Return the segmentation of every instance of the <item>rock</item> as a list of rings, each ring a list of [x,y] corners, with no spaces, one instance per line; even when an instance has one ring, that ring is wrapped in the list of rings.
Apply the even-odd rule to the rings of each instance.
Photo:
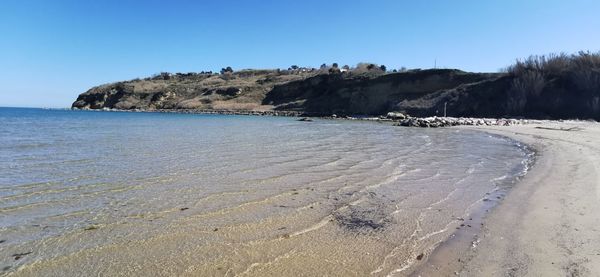
[[[305,117],[303,118],[301,118],[296,121],[312,122],[313,120],[309,118]]]
[[[388,113],[387,113],[386,117],[393,120],[399,120],[407,118],[407,116],[402,113],[398,112],[390,112]]]
[[[508,119],[475,118],[463,118],[441,117],[437,117],[433,117],[417,118],[408,118],[399,120],[398,126],[415,127],[430,127],[428,128],[446,127],[463,125],[470,126],[509,126],[514,125],[527,124],[528,122],[524,120]]]

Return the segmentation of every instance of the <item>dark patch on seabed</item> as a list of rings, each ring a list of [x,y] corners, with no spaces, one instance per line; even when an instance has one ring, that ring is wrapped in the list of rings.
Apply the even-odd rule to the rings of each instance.
[[[365,208],[359,207],[348,207],[347,210],[334,213],[334,217],[338,225],[350,231],[360,233],[364,233],[372,231],[381,231],[390,222],[383,211],[383,208],[379,206]]]

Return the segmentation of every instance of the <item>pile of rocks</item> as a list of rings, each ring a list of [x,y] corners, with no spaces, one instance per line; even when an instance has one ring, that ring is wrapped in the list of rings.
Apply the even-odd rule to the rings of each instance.
[[[498,119],[486,118],[469,118],[437,117],[415,118],[412,117],[399,120],[397,126],[416,127],[444,127],[464,125],[471,126],[503,126],[520,125],[527,124],[530,122],[528,120],[516,119],[506,119],[502,118]]]

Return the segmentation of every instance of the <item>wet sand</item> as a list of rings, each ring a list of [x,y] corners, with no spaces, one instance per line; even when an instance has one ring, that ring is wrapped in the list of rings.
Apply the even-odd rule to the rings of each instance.
[[[414,276],[598,276],[600,272],[600,189],[600,125],[592,122],[545,122],[523,126],[497,127],[460,127],[468,129],[475,129],[512,138],[533,146],[537,152],[536,163],[526,176],[510,191],[502,202],[488,213],[480,224],[481,232],[457,232],[458,239],[451,239],[439,246]]]

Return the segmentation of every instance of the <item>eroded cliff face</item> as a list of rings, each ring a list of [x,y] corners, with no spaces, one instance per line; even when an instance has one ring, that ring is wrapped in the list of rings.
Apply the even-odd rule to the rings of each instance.
[[[310,114],[375,115],[380,115],[396,109],[399,102],[406,100],[417,99],[440,90],[454,88],[463,84],[478,82],[484,80],[495,78],[498,74],[469,73],[456,70],[438,69],[386,74],[375,78],[365,78],[361,77],[347,78],[340,74],[320,75],[303,80],[296,81],[276,86],[265,97],[263,104],[268,105],[273,105],[275,109],[304,111]]]
[[[114,83],[95,87],[80,95],[72,106],[81,109],[142,109],[146,110],[163,109],[217,109],[240,110],[287,110],[304,112],[317,115],[342,114],[353,114],[376,115],[393,110],[400,101],[419,98],[439,90],[453,88],[466,83],[471,83],[492,78],[495,74],[468,73],[457,70],[420,70],[380,75],[338,73],[332,74],[313,72],[297,72],[293,74],[283,74],[279,71],[267,70],[240,71],[233,74],[190,74],[162,75],[151,78]]]
[[[519,87],[518,76],[495,73],[471,73],[449,69],[432,69],[384,74],[370,74],[332,73],[317,71],[310,72],[269,70],[248,70],[224,74],[165,74],[150,78],[115,83],[95,87],[80,95],[73,104],[73,108],[88,109],[138,109],[147,110],[166,109],[170,110],[187,109],[245,111],[294,111],[318,116],[331,115],[382,115],[393,110],[415,116],[443,116],[445,107],[448,116],[461,117],[517,117],[540,118],[587,118],[600,119],[600,90],[595,87],[582,89],[580,85],[566,74],[544,76],[544,86],[534,93],[526,88]]]
[[[406,99],[396,104],[394,110],[402,111],[411,115],[423,117],[435,115],[442,116],[445,106],[448,116],[457,117],[488,117],[492,118],[509,117],[518,117],[542,119],[591,119],[600,120],[600,90],[583,90],[578,88],[578,84],[563,76],[548,76],[547,84],[536,93],[526,90],[520,92],[515,89],[515,76],[502,75],[495,78],[488,79],[473,83],[463,84],[454,88],[440,90],[415,99]]]

